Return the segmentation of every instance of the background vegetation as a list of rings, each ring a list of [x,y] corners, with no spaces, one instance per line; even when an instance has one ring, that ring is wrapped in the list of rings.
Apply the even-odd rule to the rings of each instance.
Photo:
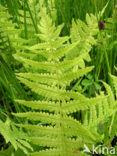
[[[105,91],[104,85],[100,82],[103,81],[110,85],[112,90],[112,94],[115,95],[115,91],[113,81],[109,74],[116,75],[117,57],[117,17],[117,0],[112,0],[108,1],[108,4],[102,16],[98,16],[99,12],[104,8],[107,3],[107,0],[42,0],[5,0],[0,0],[0,65],[0,118],[1,126],[4,122],[6,125],[2,126],[0,139],[0,143],[1,155],[8,155],[8,152],[12,153],[14,150],[11,145],[15,146],[14,140],[16,139],[18,134],[18,130],[17,130],[13,140],[11,141],[13,135],[13,131],[11,131],[11,138],[9,138],[7,134],[3,133],[5,132],[4,127],[8,132],[10,127],[6,124],[10,122],[12,129],[16,129],[13,123],[14,121],[18,123],[20,119],[17,119],[11,115],[11,112],[19,113],[20,112],[27,112],[28,108],[23,105],[18,105],[14,99],[34,100],[42,100],[42,96],[38,95],[22,83],[18,81],[15,73],[26,72],[29,70],[26,68],[19,62],[14,54],[22,52],[23,47],[29,45],[31,46],[42,41],[39,37],[35,37],[35,34],[41,33],[40,32],[38,25],[41,17],[40,17],[39,13],[42,7],[45,6],[49,15],[55,23],[56,27],[64,23],[64,26],[60,34],[61,37],[67,36],[71,35],[73,26],[73,18],[76,23],[78,19],[83,20],[81,21],[86,22],[86,15],[91,13],[95,15],[96,19],[96,23],[92,23],[93,25],[98,24],[98,32],[94,35],[97,45],[93,44],[89,54],[92,60],[88,61],[85,61],[85,67],[92,66],[96,67],[92,71],[81,78],[73,81],[68,88],[68,89],[76,92],[77,91],[90,98],[95,97],[101,91]],[[18,138],[20,143],[19,144],[20,149],[23,149],[22,144],[31,149],[30,145],[29,145]],[[107,139],[108,145],[110,142],[114,145],[116,145],[116,137],[115,135],[109,140]],[[21,151],[18,149],[15,155],[18,155]],[[39,57],[38,60],[43,60],[43,57]],[[82,120],[79,114],[78,119]],[[76,114],[72,115],[76,117]],[[73,42],[72,40],[69,42]]]

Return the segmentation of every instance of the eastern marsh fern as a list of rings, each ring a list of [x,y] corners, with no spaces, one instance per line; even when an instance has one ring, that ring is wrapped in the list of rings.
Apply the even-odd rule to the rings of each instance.
[[[19,80],[27,86],[34,92],[42,96],[44,100],[35,101],[15,100],[20,104],[25,106],[31,108],[29,112],[21,113],[13,113],[14,116],[26,119],[28,123],[22,124],[18,124],[16,125],[23,128],[29,133],[29,137],[27,137],[27,141],[28,141],[39,146],[43,146],[43,150],[35,152],[28,154],[34,156],[47,156],[51,155],[56,156],[71,156],[76,154],[75,151],[83,148],[85,142],[90,148],[90,144],[95,143],[102,140],[102,138],[99,134],[95,135],[88,130],[86,125],[83,126],[80,122],[74,118],[72,114],[78,111],[91,109],[93,106],[93,109],[99,100],[101,104],[105,98],[104,94],[95,98],[90,99],[79,93],[67,89],[70,84],[73,80],[77,79],[93,69],[93,67],[82,68],[78,68],[74,72],[73,68],[79,64],[81,60],[85,60],[88,53],[87,51],[74,58],[70,60],[66,59],[66,55],[70,50],[72,54],[72,49],[77,46],[78,42],[71,44],[69,42],[69,37],[59,37],[63,24],[56,28],[51,19],[46,13],[46,9],[41,9],[41,17],[40,24],[38,27],[41,33],[36,35],[42,40],[42,43],[39,43],[30,47],[29,46],[25,46],[26,51],[24,52],[28,55],[19,54],[17,57],[24,65],[28,72],[26,73],[18,73],[16,74]],[[42,61],[39,61],[37,56],[42,57]],[[80,155],[85,155],[81,149]]]
[[[32,9],[33,17],[36,12],[37,21],[35,23],[31,17],[30,11],[26,2],[24,3],[26,11],[19,10],[19,18],[21,29],[17,29],[19,26],[11,22],[12,17],[8,14],[3,6],[0,6],[0,15],[1,19],[0,26],[0,34],[4,33],[6,35],[1,38],[1,44],[3,47],[3,40],[6,45],[11,43],[17,53],[14,57],[23,63],[27,72],[23,73],[16,73],[17,77],[21,82],[27,86],[42,99],[30,101],[16,99],[15,102],[27,108],[28,112],[13,113],[13,121],[7,116],[4,122],[0,118],[0,132],[6,140],[6,142],[10,142],[16,150],[19,148],[23,150],[27,155],[36,156],[73,156],[77,154],[82,156],[86,156],[86,154],[82,152],[85,144],[90,148],[93,144],[97,144],[100,142],[105,144],[109,144],[116,134],[117,129],[116,124],[117,119],[116,112],[116,99],[110,87],[105,83],[103,83],[107,92],[107,96],[102,93],[93,98],[88,98],[79,93],[69,89],[70,83],[81,77],[82,77],[93,69],[93,67],[85,67],[85,61],[90,61],[90,57],[89,53],[93,45],[97,43],[94,37],[98,32],[97,18],[91,14],[86,16],[86,24],[79,19],[76,24],[73,20],[71,31],[71,37],[60,37],[60,35],[63,25],[56,27],[51,18],[47,14],[46,9],[37,6],[38,2],[29,0],[29,6],[33,5]],[[117,78],[111,75],[117,95]],[[100,125],[104,127],[106,123],[106,127],[101,134],[100,132]],[[38,24],[38,20],[40,23],[37,28],[35,24]],[[100,13],[100,17],[103,13],[104,9]],[[38,10],[42,10],[41,11],[38,16]],[[36,10],[33,13],[33,6]],[[23,28],[25,31],[25,36],[23,33]],[[34,28],[36,33],[34,35]],[[80,121],[78,117],[80,114]],[[27,39],[31,37],[31,40]]]

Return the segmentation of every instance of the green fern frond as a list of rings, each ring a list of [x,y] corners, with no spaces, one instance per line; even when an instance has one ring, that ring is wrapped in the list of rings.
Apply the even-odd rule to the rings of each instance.
[[[113,75],[110,75],[111,79],[112,78],[114,86],[116,93],[116,98],[117,96],[117,77]]]
[[[19,113],[12,113],[18,120],[23,119],[27,120],[27,123],[23,124],[23,122],[15,125],[22,128],[29,134],[27,140],[32,144],[38,145],[39,147],[42,146],[45,150],[32,153],[28,155],[54,155],[60,156],[75,155],[75,150],[80,150],[85,142],[88,145],[94,144],[102,141],[102,136],[96,132],[95,135],[91,131],[91,126],[98,123],[102,119],[97,114],[97,107],[103,106],[103,103],[108,99],[104,95],[89,99],[80,93],[68,89],[69,84],[73,81],[85,75],[85,74],[93,69],[93,67],[84,68],[80,69],[81,63],[87,60],[89,50],[94,42],[92,35],[86,43],[80,50],[81,54],[75,57],[68,59],[67,56],[68,53],[74,51],[74,48],[82,45],[86,37],[83,40],[82,37],[79,41],[72,44],[69,41],[70,37],[59,37],[61,30],[63,26],[56,28],[51,19],[46,12],[45,8],[40,11],[42,16],[38,27],[41,33],[37,35],[42,41],[42,42],[29,47],[28,45],[23,47],[28,50],[29,55],[24,55],[17,54],[17,58],[23,63],[26,69],[27,73],[22,73],[16,74],[21,83],[25,85],[38,95],[42,95],[42,100],[38,101],[34,101],[16,100],[18,104],[25,106],[29,108],[29,112]],[[77,111],[90,111],[90,120],[87,113],[87,117],[86,121],[89,127],[77,120],[73,117],[73,113],[79,112]],[[83,25],[86,29],[81,28],[80,35],[84,35],[89,30],[87,25],[84,26],[84,23],[80,22],[78,26]],[[41,60],[35,58],[37,55],[45,57]],[[99,113],[105,118],[106,114],[101,114],[101,108]],[[81,149],[79,155],[85,155]],[[77,66],[77,70],[72,70]],[[95,115],[93,119],[93,114]]]
[[[92,127],[96,127],[96,125],[97,125],[101,122],[103,122],[103,124],[106,120],[107,119],[113,115],[116,111],[115,107],[112,107],[110,108],[109,104],[107,99],[105,97],[105,101],[104,99],[104,97],[101,103],[100,101],[96,102],[98,104],[93,105],[91,109],[90,107],[89,113],[87,111],[87,116],[85,113],[86,119],[84,120],[84,122],[85,120],[84,125],[87,125],[87,128],[92,129]],[[89,117],[88,113],[89,114],[91,115]]]
[[[108,103],[110,108],[113,108],[111,107],[115,106],[115,99],[112,91],[109,85],[103,82],[104,85],[106,89],[107,93],[109,96],[108,101],[109,99]]]
[[[94,37],[98,32],[99,31],[98,28],[97,20],[96,16],[95,16],[92,14],[87,14],[86,17],[86,24],[79,19],[78,19],[76,23],[73,19],[72,23],[71,34],[71,39],[72,43],[76,42],[77,41],[79,42],[77,46],[76,46],[72,52],[72,55],[70,51],[67,55],[67,58],[70,59],[79,56],[79,55],[84,53],[87,52],[87,55],[85,59],[88,61],[92,60],[90,59],[90,55],[88,54],[90,51],[92,47],[92,45],[95,45],[96,43],[96,39]],[[82,63],[81,67],[84,67],[85,65],[83,60],[82,59]]]
[[[111,122],[109,128],[109,134],[110,138],[109,141],[111,141],[114,137],[116,135],[117,129],[116,122],[117,124],[117,108],[116,110],[117,106],[116,98],[117,96],[117,79],[114,75],[110,75],[111,79],[112,79],[115,91],[115,97],[111,89],[108,85],[106,85],[106,89],[108,94],[110,98],[109,99],[109,105],[110,107],[114,107],[114,111],[115,110],[113,114],[112,115]]]
[[[28,73],[17,73],[16,75],[19,77],[24,77],[22,78],[28,79],[35,82],[40,83],[40,82],[48,85],[59,85],[63,87],[67,85],[74,80],[79,78],[83,76],[87,73],[91,71],[94,68],[92,67],[88,67],[84,69],[79,69],[78,71],[74,72],[68,72],[64,74],[59,75],[55,74],[44,74],[40,73],[42,74]],[[54,80],[54,84],[53,82]]]
[[[45,61],[41,62],[35,61],[21,57],[20,55],[19,57],[17,58],[21,60],[20,61],[24,62],[24,65],[31,67],[30,66],[36,71],[39,71],[41,69],[48,71],[46,72],[51,72],[56,73],[56,69],[57,70],[64,72],[68,70],[70,70],[70,68],[75,67],[73,66],[78,65],[80,66],[81,61],[86,58],[87,54],[88,53],[84,53],[82,54],[78,57],[77,57],[72,60],[65,60],[61,62],[55,63],[57,62],[46,62],[48,61],[44,62]]]
[[[76,154],[74,150],[74,153],[68,150],[67,151],[67,152],[63,152],[62,150],[63,149],[50,149],[48,150],[43,150],[39,152],[36,152],[29,155],[32,156],[43,156],[41,155],[46,156],[58,156],[62,153],[62,151],[64,156],[65,154],[66,156],[68,152],[69,153],[70,156],[75,156]],[[79,156],[85,156],[87,155],[82,152],[81,152],[77,154],[79,154]]]
[[[18,24],[14,23],[13,22],[12,20],[13,18],[8,12],[6,8],[1,5],[0,6],[0,33],[4,34],[5,37],[7,41],[6,44],[7,44],[11,47],[9,48],[15,50],[13,49],[17,50],[15,51],[22,50],[22,45],[26,44],[24,43],[30,42],[30,40],[28,41],[24,38],[21,38],[21,34],[23,30],[23,28],[19,28]]]
[[[96,126],[101,124],[104,125],[105,122],[109,121],[110,125],[108,125],[109,130],[109,134],[110,140],[109,138],[108,143],[113,139],[116,133],[117,127],[116,128],[115,124],[117,120],[116,111],[117,113],[117,107],[115,98],[113,93],[109,85],[108,85],[104,82],[103,81],[104,86],[106,89],[107,93],[107,97],[102,99],[103,100],[98,100],[93,103],[93,105],[88,109],[90,110],[84,113],[86,114],[83,114],[83,122],[84,126],[91,130],[93,128],[94,130],[92,131],[96,134],[98,130],[98,126]],[[105,96],[103,95],[105,94],[101,93],[102,96]],[[112,75],[111,77],[113,77]]]
[[[56,114],[58,111],[58,109],[59,103],[52,102],[46,101],[32,101],[18,100],[14,100],[17,102],[20,104],[21,104],[27,107],[31,108],[35,110],[47,110],[51,112],[53,112],[53,110]]]
[[[69,91],[67,91],[63,89],[59,89],[56,87],[51,87],[37,83],[33,82],[30,81],[22,78],[18,78],[20,81],[26,85],[36,93],[41,95],[49,99],[60,100],[68,100],[68,101],[73,98],[74,99],[80,99],[82,96],[82,99],[86,99],[85,96],[84,96],[81,94],[77,92]]]
[[[21,149],[26,153],[28,153],[28,150],[26,148],[33,150],[32,149],[32,148],[28,142],[26,142],[28,141],[24,139],[26,139],[26,134],[22,132],[24,131],[19,131],[10,120],[8,117],[5,123],[0,120],[0,132],[3,136],[8,144],[9,141],[13,146],[15,149],[16,151],[19,147]]]

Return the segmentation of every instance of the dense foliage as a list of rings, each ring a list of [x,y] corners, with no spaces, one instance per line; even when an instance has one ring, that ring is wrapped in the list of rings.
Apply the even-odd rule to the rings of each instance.
[[[110,151],[113,147],[116,151],[117,117],[117,82],[116,71],[117,61],[116,46],[117,42],[116,38],[117,26],[117,7],[114,1],[96,1],[92,2],[91,0],[85,3],[80,0],[63,0],[59,1],[55,0],[34,0],[22,1],[12,0],[6,1],[0,1],[0,84],[0,115],[0,149],[1,147],[0,155],[7,156],[27,155],[32,156],[71,156],[79,155],[83,156],[99,154],[99,156],[112,154],[99,149],[97,149],[97,153],[92,151],[92,145],[96,147],[107,147]],[[87,147],[91,152],[88,153],[83,150]],[[113,10],[108,8],[113,5]],[[86,12],[82,11],[86,7]]]

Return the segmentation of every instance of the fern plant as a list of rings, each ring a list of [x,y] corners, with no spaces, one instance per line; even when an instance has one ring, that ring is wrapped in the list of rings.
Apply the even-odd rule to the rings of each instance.
[[[73,43],[78,41],[79,42],[75,48],[74,49],[72,53],[70,51],[67,55],[67,57],[68,59],[76,57],[83,53],[87,52],[90,52],[92,48],[92,45],[96,45],[97,43],[95,38],[93,37],[96,35],[97,35],[99,30],[98,29],[98,25],[96,15],[95,17],[92,13],[91,15],[87,14],[86,17],[86,25],[83,21],[82,22],[79,18],[76,23],[74,20],[72,21],[71,34],[71,42]],[[86,59],[87,61],[91,61],[90,57],[91,56],[87,53]],[[83,67],[85,66],[85,64],[83,60],[80,62],[80,66]]]
[[[18,103],[31,109],[27,112],[23,113],[13,113],[14,117],[23,118],[27,121],[23,123],[16,124],[18,127],[23,128],[29,135],[26,139],[32,144],[34,144],[43,147],[43,151],[38,149],[28,155],[36,156],[39,155],[67,156],[71,156],[76,154],[75,151],[83,148],[85,142],[90,148],[90,145],[101,141],[102,137],[97,133],[92,133],[89,127],[87,130],[87,125],[82,123],[74,118],[73,113],[75,113],[82,110],[83,111],[93,107],[93,108],[98,104],[97,101],[103,104],[104,99],[107,98],[103,94],[94,98],[90,99],[79,93],[69,90],[68,87],[72,81],[77,79],[93,69],[93,67],[77,68],[77,70],[73,70],[74,67],[80,64],[81,60],[85,60],[88,53],[87,51],[72,59],[68,60],[66,57],[67,53],[77,46],[78,42],[71,44],[69,42],[69,37],[59,37],[63,24],[56,28],[51,19],[46,13],[46,9],[41,9],[41,19],[40,24],[38,27],[41,33],[36,35],[42,40],[42,43],[39,43],[30,47],[25,45],[25,52],[22,54],[18,53],[15,57],[23,63],[28,73],[16,73],[17,77],[21,82],[27,86],[34,92],[42,96],[42,100],[36,101],[14,100]],[[85,155],[81,149],[80,155]],[[43,58],[41,60],[37,59],[41,57]]]
[[[11,120],[10,116],[10,112],[14,111],[13,110],[17,112],[20,110],[22,110],[22,108],[17,105],[16,102],[13,102],[13,98],[23,98],[25,99],[27,97],[23,89],[17,80],[14,73],[14,68],[12,68],[15,64],[15,60],[12,55],[14,52],[15,54],[15,47],[18,43],[17,37],[20,38],[19,35],[20,30],[18,29],[16,29],[16,23],[15,25],[12,21],[12,17],[8,12],[7,8],[6,8],[1,5],[0,6],[0,76],[0,104],[1,102],[0,109],[0,133],[3,137],[7,144],[8,145],[10,145],[11,144],[16,151],[18,148],[23,150],[26,154],[27,152],[28,151],[24,148],[26,147],[30,149],[31,149],[31,147],[24,139],[26,134],[23,134],[23,132],[20,133],[20,137],[19,134],[19,129],[15,126],[13,121],[14,119]],[[14,38],[16,39],[14,42]]]
[[[17,78],[34,92],[41,97],[40,100],[29,101],[16,99],[14,102],[20,104],[23,108],[26,107],[27,112],[21,113],[12,113],[14,115],[12,119],[1,110],[2,114],[0,120],[0,132],[4,137],[7,143],[10,142],[16,151],[19,148],[23,150],[27,155],[38,156],[38,155],[69,156],[76,155],[87,156],[83,153],[84,145],[85,144],[91,149],[92,144],[104,143],[106,145],[110,144],[116,134],[117,129],[116,124],[117,119],[116,114],[116,99],[110,87],[105,83],[103,83],[107,91],[108,95],[106,97],[103,92],[94,98],[87,98],[83,95],[77,92],[70,90],[71,81],[72,82],[82,77],[93,69],[93,67],[85,67],[85,60],[90,61],[89,51],[96,42],[94,37],[98,32],[97,18],[91,14],[86,16],[86,24],[80,20],[73,22],[71,30],[71,37],[60,37],[60,35],[63,25],[61,25],[56,28],[54,23],[48,15],[46,9],[42,9],[40,14],[38,11],[44,3],[40,4],[40,8],[37,1],[28,0],[30,1],[20,1],[25,10],[18,10],[20,25],[22,29],[17,29],[19,25],[11,23],[12,18],[3,6],[0,6],[0,35],[2,53],[6,48],[10,53],[12,50],[17,51],[17,55],[14,55],[16,59],[20,60],[24,65],[27,73],[17,73]],[[48,1],[50,13],[52,17],[56,15],[56,10],[50,10],[55,7],[49,0]],[[117,89],[117,78],[111,75],[116,91]],[[4,61],[0,56],[0,66],[4,69],[3,65]],[[41,21],[37,28],[38,21],[40,20],[41,16]],[[5,83],[2,78],[0,78],[1,82]],[[17,87],[20,91],[21,87],[17,86]],[[100,14],[103,14],[104,9]],[[34,34],[35,32],[40,34]],[[31,36],[32,40],[29,39]],[[35,18],[33,19],[34,14]],[[20,93],[22,93],[21,89]]]
[[[0,132],[3,136],[7,144],[8,143],[10,142],[15,150],[20,149],[24,151],[26,153],[27,153],[26,146],[27,148],[32,150],[32,148],[30,144],[25,140],[26,134],[21,130],[20,129],[20,133],[18,129],[10,119],[7,115],[6,121],[4,123],[1,119],[0,122]]]
[[[97,39],[94,37],[97,36],[99,32],[98,23],[99,22],[98,19],[100,19],[103,15],[108,5],[108,2],[103,9],[96,15],[98,16],[91,14],[86,14],[86,23],[82,21],[79,19],[76,21],[73,20],[72,22],[71,33],[71,42],[73,43],[79,41],[79,44],[75,47],[73,52],[71,53],[70,51],[67,55],[67,57],[68,59],[76,57],[83,53],[88,52],[90,52],[92,48],[93,45],[97,45]],[[88,54],[87,53],[86,59],[87,61],[91,61],[90,55]],[[80,64],[81,67],[84,67],[85,65],[83,59]]]
[[[115,136],[116,138],[117,134],[117,124],[116,126],[117,118],[117,108],[116,110],[117,104],[117,99],[116,101],[117,95],[117,77],[113,75],[110,74],[110,76],[112,80],[114,87],[114,92],[115,90],[114,94],[113,91],[106,83],[106,89],[108,93],[109,96],[110,94],[110,101],[109,99],[110,107],[114,106],[114,110],[112,116],[110,120],[110,123],[108,135],[110,137],[106,138],[106,142],[111,143]],[[116,70],[117,72],[117,69],[115,69]]]
[[[104,147],[105,146],[111,147],[113,145],[111,144],[115,136],[116,138],[117,134],[117,128],[116,124],[117,120],[117,103],[116,99],[117,93],[117,77],[113,75],[110,74],[110,76],[112,80],[115,90],[115,92],[114,94],[112,89],[107,83],[103,82],[102,82],[104,86],[107,93],[107,97],[104,99],[103,97],[103,102],[97,101],[98,104],[96,105],[94,105],[87,111],[82,112],[82,118],[83,116],[82,122],[83,120],[83,125],[87,127],[91,132],[93,128],[93,133],[97,133],[104,134],[103,143]],[[103,91],[102,93],[101,91],[101,95],[104,95]]]

